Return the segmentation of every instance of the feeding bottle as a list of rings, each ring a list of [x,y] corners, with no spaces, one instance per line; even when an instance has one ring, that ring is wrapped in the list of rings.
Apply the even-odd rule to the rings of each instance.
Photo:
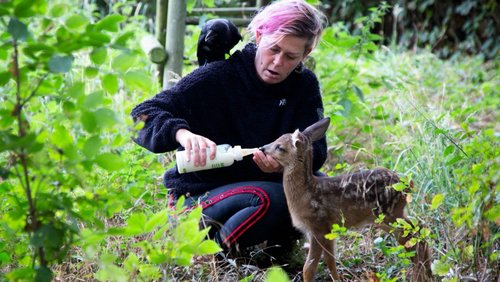
[[[232,147],[228,144],[224,144],[216,146],[216,157],[212,160],[209,156],[210,152],[210,148],[207,148],[207,153],[206,164],[203,166],[195,166],[193,161],[195,152],[191,151],[191,157],[189,163],[186,159],[187,155],[185,150],[179,151],[176,152],[176,156],[177,168],[179,173],[184,173],[211,169],[225,167],[232,165],[236,161],[240,161],[244,158],[242,157],[252,154],[259,149],[255,148],[251,149],[242,149],[241,146],[236,146]]]

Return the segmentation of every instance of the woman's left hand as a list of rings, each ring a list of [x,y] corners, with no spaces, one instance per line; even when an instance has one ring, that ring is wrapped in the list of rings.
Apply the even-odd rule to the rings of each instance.
[[[262,151],[258,151],[253,154],[253,159],[254,161],[261,170],[266,173],[272,173],[281,172],[282,168],[280,164],[270,156],[265,155]]]

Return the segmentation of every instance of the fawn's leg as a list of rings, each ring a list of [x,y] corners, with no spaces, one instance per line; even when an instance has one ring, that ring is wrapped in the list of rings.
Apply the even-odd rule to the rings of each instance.
[[[304,264],[303,271],[303,278],[304,282],[308,282],[313,281],[313,278],[315,273],[323,250],[318,242],[315,238],[315,235],[311,235],[310,237],[309,235],[309,240],[310,244],[308,253],[307,258]]]
[[[340,278],[337,272],[335,258],[335,241],[333,240],[329,240],[323,237],[322,236],[321,244],[323,247],[323,256],[328,268],[329,269],[332,276],[335,280],[340,280]]]

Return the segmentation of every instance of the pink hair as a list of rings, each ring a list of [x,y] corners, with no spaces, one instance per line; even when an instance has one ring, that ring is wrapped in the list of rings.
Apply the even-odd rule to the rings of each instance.
[[[321,12],[303,0],[282,0],[267,6],[254,17],[247,29],[254,37],[258,32],[262,35],[270,35],[274,38],[273,42],[277,42],[284,36],[289,35],[308,39],[308,47],[313,48],[317,45],[323,30],[323,26],[326,22],[325,17]]]

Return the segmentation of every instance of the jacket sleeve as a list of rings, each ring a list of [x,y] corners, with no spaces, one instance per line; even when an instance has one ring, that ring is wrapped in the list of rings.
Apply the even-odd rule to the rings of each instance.
[[[193,119],[192,114],[190,110],[194,102],[201,100],[195,98],[200,95],[200,89],[203,89],[203,83],[208,79],[203,72],[196,70],[182,79],[173,87],[158,94],[154,97],[139,104],[131,111],[131,115],[134,121],[143,121],[144,125],[137,135],[134,139],[136,143],[154,153],[161,153],[177,149],[181,145],[175,140],[175,135],[178,130],[182,128],[191,130],[190,123]]]
[[[169,91],[165,91],[158,94],[153,98],[143,102],[135,107],[130,114],[135,121],[143,121],[144,125],[137,135],[134,141],[141,146],[155,153],[161,153],[173,150],[179,146],[175,139],[175,134],[178,129],[184,128],[189,129],[189,125],[185,118],[178,114],[178,110],[182,108],[182,103],[177,103],[170,96],[174,95]],[[181,104],[176,107],[175,104]]]

